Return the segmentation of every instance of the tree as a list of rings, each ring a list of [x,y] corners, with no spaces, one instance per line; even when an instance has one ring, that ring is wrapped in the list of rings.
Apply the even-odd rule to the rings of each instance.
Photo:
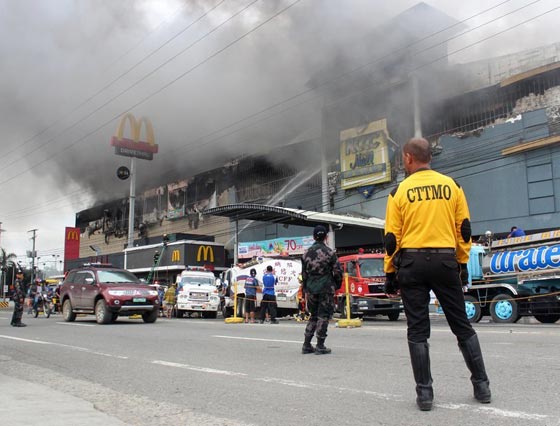
[[[4,248],[0,248],[0,265],[2,273],[2,297],[5,298],[5,294],[4,290],[6,281],[6,274],[9,268],[14,266],[15,262],[15,259],[17,259],[17,255],[14,253],[7,253]]]

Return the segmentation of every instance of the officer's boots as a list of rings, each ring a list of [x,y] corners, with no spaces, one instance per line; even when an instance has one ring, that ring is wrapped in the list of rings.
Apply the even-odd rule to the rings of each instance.
[[[464,358],[467,366],[471,373],[471,381],[473,385],[475,399],[482,403],[491,403],[491,392],[489,386],[489,380],[486,373],[482,354],[478,338],[476,334],[475,334],[464,341],[458,343]]]
[[[315,354],[319,355],[332,353],[331,352],[331,349],[326,347],[325,348],[324,341],[325,343],[325,338],[319,338],[318,336],[317,340],[317,344],[315,348]]]
[[[315,349],[311,343],[311,341],[313,337],[313,335],[309,336],[305,335],[305,339],[302,348],[302,354],[307,354],[316,352],[315,351]]]
[[[431,410],[433,402],[433,393],[431,372],[430,368],[429,347],[428,342],[416,343],[408,341],[413,372],[416,384],[416,391],[417,395],[416,402],[421,411],[427,411]]]

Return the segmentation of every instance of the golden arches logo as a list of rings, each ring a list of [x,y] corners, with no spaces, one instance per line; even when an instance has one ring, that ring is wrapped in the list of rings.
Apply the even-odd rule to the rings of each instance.
[[[130,112],[121,117],[115,135],[111,140],[111,145],[115,147],[118,155],[139,156],[137,155],[133,155],[128,151],[134,151],[153,155],[153,154],[158,152],[158,146],[155,142],[153,127],[151,122],[147,117],[142,117],[137,120]],[[129,124],[131,134],[130,138],[124,137],[125,128],[127,123]],[[143,126],[145,129],[145,135],[146,141],[140,141]]]
[[[70,241],[71,240],[79,241],[79,232],[76,230],[69,230],[67,231],[66,240]]]
[[[173,250],[171,258],[172,263],[173,262],[179,262],[180,260],[180,250]]]
[[[210,246],[199,246],[197,254],[197,262],[201,262],[201,259],[206,262],[207,261],[214,262],[214,255],[213,248]]]

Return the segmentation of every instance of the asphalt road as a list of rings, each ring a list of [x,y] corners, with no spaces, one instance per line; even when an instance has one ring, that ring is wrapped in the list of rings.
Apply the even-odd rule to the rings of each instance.
[[[558,389],[560,374],[560,325],[524,324],[504,325],[481,323],[477,325],[493,393],[492,405],[482,405],[473,400],[469,375],[455,341],[442,316],[432,320],[431,354],[436,407],[430,412],[420,412],[415,405],[415,393],[407,346],[405,321],[390,322],[385,319],[366,320],[361,328],[340,329],[331,324],[327,344],[334,350],[330,356],[302,355],[300,351],[305,324],[285,319],[278,324],[225,324],[222,319],[160,319],[154,324],[144,324],[141,320],[121,319],[112,325],[97,325],[92,316],[79,318],[73,323],[64,323],[59,315],[34,319],[25,315],[26,328],[9,327],[10,312],[0,313],[0,364],[3,374],[37,383],[93,403],[95,408],[131,425],[346,425],[508,425],[560,425],[560,393]]]

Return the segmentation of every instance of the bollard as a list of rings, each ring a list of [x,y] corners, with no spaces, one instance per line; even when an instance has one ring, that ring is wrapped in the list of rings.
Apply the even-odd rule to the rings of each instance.
[[[229,318],[225,318],[225,323],[243,323],[243,318],[241,318],[237,317],[237,286],[238,284],[236,280],[234,283],[234,316]]]
[[[350,296],[348,280],[348,273],[344,273],[345,288],[346,300],[346,313],[347,311],[346,319],[340,319],[337,323],[337,327],[344,328],[361,327],[362,323],[362,320],[358,318],[354,319],[351,319],[351,311]]]

